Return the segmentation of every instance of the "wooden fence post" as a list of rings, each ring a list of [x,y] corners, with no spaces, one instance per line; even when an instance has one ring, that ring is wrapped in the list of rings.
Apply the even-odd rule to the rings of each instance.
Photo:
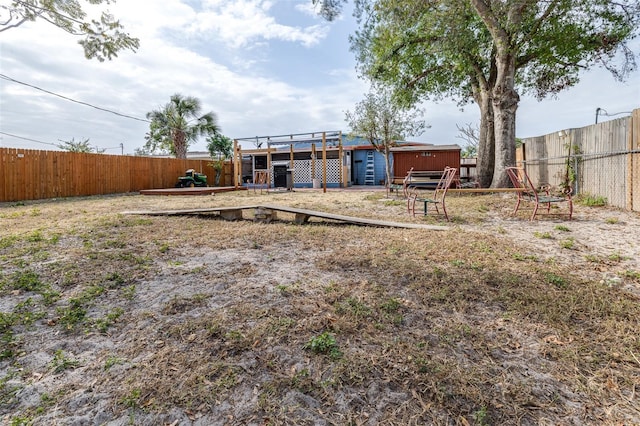
[[[640,211],[640,151],[640,123],[640,109],[636,109],[632,113],[629,124],[628,135],[628,142],[627,144],[629,153],[627,163],[627,177],[626,182],[627,192],[626,197],[627,201],[626,205],[628,210],[636,211]]]
[[[327,193],[327,151],[326,136],[326,132],[322,132],[322,141],[323,163],[323,193]]]

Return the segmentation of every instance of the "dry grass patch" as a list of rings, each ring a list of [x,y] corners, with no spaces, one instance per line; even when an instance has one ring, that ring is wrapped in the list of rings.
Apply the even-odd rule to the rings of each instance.
[[[185,424],[192,422],[242,424],[631,424],[640,422],[637,392],[640,382],[639,304],[633,291],[601,282],[598,273],[610,273],[627,283],[637,283],[635,258],[605,245],[597,246],[587,237],[595,222],[607,227],[622,227],[588,215],[588,207],[579,207],[570,228],[577,247],[566,251],[556,241],[534,237],[534,232],[567,235],[555,222],[528,222],[508,216],[514,200],[501,196],[452,196],[447,205],[454,219],[449,232],[362,227],[314,222],[303,226],[293,225],[285,215],[276,223],[228,222],[209,216],[154,217],[122,216],[119,211],[256,204],[278,204],[395,221],[444,223],[439,219],[407,216],[404,204],[377,193],[353,192],[261,194],[250,191],[205,197],[151,197],[127,196],[41,202],[22,206],[4,206],[1,215],[8,225],[0,233],[0,385],[1,417],[6,424],[84,423]],[[74,368],[51,369],[66,359]],[[616,262],[610,261],[609,252],[620,253]],[[633,224],[637,218],[629,215],[623,222]]]

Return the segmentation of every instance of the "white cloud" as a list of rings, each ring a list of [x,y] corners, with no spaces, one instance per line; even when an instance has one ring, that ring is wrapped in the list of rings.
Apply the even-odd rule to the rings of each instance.
[[[253,67],[249,72],[242,68],[230,68],[194,51],[186,41],[166,36],[167,32],[189,23],[197,14],[193,9],[175,1],[167,2],[167,8],[142,8],[143,2],[132,0],[119,9],[116,16],[121,17],[128,32],[141,38],[141,46],[137,53],[121,52],[116,60],[103,62],[85,60],[76,39],[43,22],[3,34],[2,72],[17,79],[71,98],[124,114],[144,119],[147,112],[160,107],[176,92],[200,98],[205,111],[215,111],[224,133],[232,137],[244,137],[248,135],[311,131],[343,127],[343,110],[351,107],[350,95],[361,96],[362,90],[352,74],[341,72],[342,78],[320,83],[321,89],[293,86],[285,80],[260,76],[260,68]],[[123,142],[128,153],[144,144],[144,136],[148,129],[148,123],[128,119],[65,100],[28,87],[0,80],[2,131],[56,144],[59,139],[90,138],[92,146],[111,147]],[[239,17],[255,16],[253,33],[241,35],[247,43],[267,43],[269,37],[294,40],[304,44],[304,38],[289,27],[276,25],[274,18],[267,15],[271,6],[266,2],[243,2],[245,13],[225,3],[237,19],[234,25],[240,24]],[[26,143],[4,136],[0,142],[0,146]],[[204,143],[200,142],[194,149],[204,149]],[[33,143],[32,148],[47,148]],[[336,80],[339,87],[332,86]]]
[[[315,45],[327,36],[329,29],[326,24],[319,24],[308,26],[291,26],[278,23],[270,13],[272,6],[271,2],[260,0],[241,0],[239,1],[212,1],[204,2],[204,12],[198,13],[193,23],[187,27],[187,31],[193,35],[204,36],[212,34],[218,36],[221,40],[232,48],[241,48],[262,40],[276,40],[299,43],[306,47]]]
[[[308,16],[320,18],[318,16],[316,8],[311,1],[307,1],[300,3],[296,4],[294,8],[298,11]]]
[[[161,2],[150,2],[146,0],[120,0],[113,4],[109,7],[115,16],[121,21],[127,32],[136,37],[140,38],[142,43],[149,38],[157,37],[161,37],[163,32],[170,30],[181,31],[195,19],[197,14],[195,10],[188,5],[179,0],[164,0]]]
[[[366,82],[357,78],[351,62],[332,61],[337,49],[349,50],[346,39],[340,46],[331,45],[321,34],[305,34],[311,26],[291,27],[279,21],[273,10],[292,6],[288,2],[275,5],[265,1],[208,1],[196,8],[175,0],[165,0],[161,5],[140,0],[121,0],[110,7],[129,33],[141,38],[139,52],[121,52],[116,60],[103,62],[85,60],[77,39],[46,23],[30,23],[20,28],[4,32],[2,39],[1,72],[11,77],[84,102],[144,119],[147,112],[160,107],[176,92],[200,98],[205,111],[214,111],[225,134],[232,138],[328,130],[347,130],[343,111],[352,109],[368,89]],[[148,124],[73,103],[16,83],[0,80],[0,131],[52,143],[59,139],[90,138],[92,144],[104,147],[116,146],[123,142],[126,154],[143,145]],[[618,84],[597,69],[585,75],[579,87],[560,94],[559,99],[540,103],[524,98],[518,111],[518,137],[541,135],[561,129],[592,124],[596,106],[613,113],[640,107],[640,79],[637,72],[626,85]],[[435,143],[455,143],[456,125],[477,121],[477,107],[469,105],[462,114],[453,102],[426,105],[425,121],[433,126],[422,135],[413,139]],[[310,83],[296,85],[274,66],[275,53],[285,56],[290,52],[273,40],[290,41],[292,45],[319,42],[310,54],[327,56],[326,68],[304,67],[307,58],[297,62],[295,72],[308,74]],[[196,36],[214,46],[218,39],[237,47],[229,53],[233,59],[223,62],[212,53],[194,49],[194,30],[199,24],[204,26]],[[0,145],[37,148],[50,148],[3,136]],[[321,27],[326,31],[337,29],[353,31],[356,26],[346,20]],[[212,24],[205,18],[224,16],[225,20]],[[201,142],[193,148],[202,150],[206,146]]]

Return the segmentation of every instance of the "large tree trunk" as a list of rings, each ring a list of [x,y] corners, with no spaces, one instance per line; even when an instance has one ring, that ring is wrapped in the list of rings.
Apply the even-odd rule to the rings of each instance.
[[[492,93],[492,101],[495,124],[495,167],[491,187],[495,188],[510,187],[510,181],[505,171],[506,167],[515,166],[516,113],[519,100],[519,96],[515,90],[515,57],[510,54],[498,54],[496,58],[497,78]]]
[[[486,188],[490,186],[493,180],[495,164],[495,138],[494,119],[492,97],[492,90],[497,77],[497,68],[495,62],[495,52],[492,52],[489,71],[487,76],[482,66],[478,64],[475,68],[475,74],[471,76],[472,82],[473,97],[480,110],[480,128],[478,144],[477,161],[476,168],[477,180],[482,188]]]
[[[495,163],[495,143],[494,124],[493,109],[489,92],[483,91],[474,96],[477,103],[480,109],[480,120],[476,172],[478,182],[482,188],[486,188],[491,185],[493,178]]]
[[[500,6],[506,2],[487,0],[469,0],[492,36],[495,50],[494,61],[496,76],[495,80],[491,86],[492,103],[495,128],[495,167],[491,187],[507,187],[511,184],[505,171],[506,167],[515,165],[515,122],[519,96],[515,90],[516,54],[509,29],[504,27],[495,13],[503,13]],[[507,1],[508,24],[516,27],[520,22],[527,2],[515,2],[510,5]]]

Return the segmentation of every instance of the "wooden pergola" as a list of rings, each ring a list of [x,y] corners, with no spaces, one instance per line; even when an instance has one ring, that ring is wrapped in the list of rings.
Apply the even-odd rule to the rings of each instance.
[[[343,158],[342,131],[324,131],[320,132],[302,133],[284,135],[266,136],[259,136],[234,139],[233,170],[233,181],[235,188],[239,187],[242,180],[242,154],[257,155],[267,155],[267,169],[259,171],[264,175],[266,172],[266,182],[269,187],[271,180],[270,174],[272,167],[272,155],[277,152],[282,154],[282,151],[277,151],[277,147],[289,145],[289,161],[290,169],[294,169],[294,146],[302,144],[311,145],[311,177],[315,176],[317,164],[316,153],[316,144],[321,144],[322,160],[322,184],[323,192],[327,191],[327,145],[332,142],[338,144],[338,156],[340,167],[339,175],[340,186],[345,187],[346,183],[343,168]],[[257,149],[241,149],[240,142],[248,142],[256,145]],[[254,169],[254,183],[256,177]],[[264,144],[267,148],[261,148]]]

